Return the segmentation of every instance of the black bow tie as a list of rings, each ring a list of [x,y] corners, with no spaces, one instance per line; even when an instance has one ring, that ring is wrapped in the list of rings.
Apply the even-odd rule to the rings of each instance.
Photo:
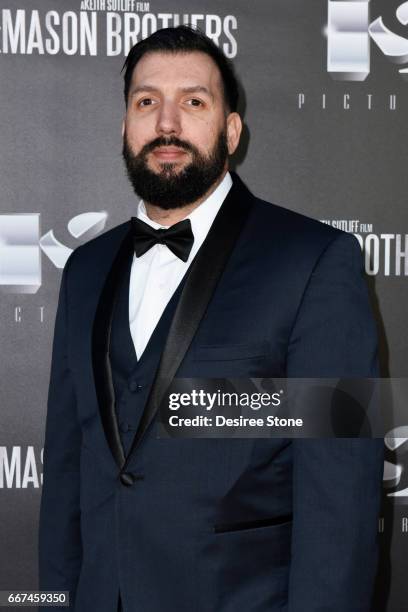
[[[131,218],[134,248],[137,257],[141,256],[157,243],[164,244],[178,257],[185,262],[187,261],[194,242],[194,236],[191,227],[190,219],[186,219],[177,223],[166,229],[155,229],[146,223],[135,217]]]

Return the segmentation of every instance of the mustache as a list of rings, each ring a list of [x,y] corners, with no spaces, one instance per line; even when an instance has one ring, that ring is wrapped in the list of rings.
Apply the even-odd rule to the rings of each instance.
[[[167,137],[161,136],[144,145],[141,150],[139,154],[141,156],[145,156],[156,148],[162,146],[175,146],[193,154],[197,154],[198,152],[195,146],[186,141],[181,140],[174,136]]]

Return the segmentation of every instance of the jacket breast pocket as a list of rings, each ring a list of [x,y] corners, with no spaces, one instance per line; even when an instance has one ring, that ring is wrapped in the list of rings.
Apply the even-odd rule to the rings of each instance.
[[[291,512],[290,514],[267,518],[229,523],[218,523],[213,526],[215,534],[261,529],[267,527],[280,526],[288,524],[291,524],[293,518]]]
[[[268,347],[267,342],[262,341],[258,342],[241,344],[221,345],[198,345],[193,350],[193,359],[196,361],[230,361],[261,358],[266,356],[268,352]]]

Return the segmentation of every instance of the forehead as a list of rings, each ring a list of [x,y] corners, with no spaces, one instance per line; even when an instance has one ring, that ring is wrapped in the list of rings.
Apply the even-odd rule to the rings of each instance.
[[[196,51],[190,52],[155,52],[147,52],[139,61],[133,71],[131,82],[130,93],[134,87],[140,87],[140,85],[147,85],[157,87],[158,89],[171,87],[175,89],[179,87],[197,85],[206,87],[215,93],[220,90],[221,80],[221,75],[217,65],[212,58],[205,53]]]

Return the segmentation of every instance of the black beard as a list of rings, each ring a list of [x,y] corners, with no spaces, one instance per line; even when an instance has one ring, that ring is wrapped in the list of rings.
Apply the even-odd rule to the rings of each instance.
[[[126,131],[124,135],[122,155],[125,162],[128,177],[134,189],[135,193],[145,201],[166,210],[181,208],[196,201],[206,193],[222,174],[228,154],[226,134],[224,129],[219,135],[216,143],[208,156],[202,155],[196,147],[173,136],[167,138],[163,136],[156,139],[143,146],[140,152],[136,156],[131,150],[127,140]],[[177,171],[177,165],[170,162],[161,164],[161,170],[158,174],[149,168],[147,162],[147,154],[159,146],[175,146],[192,153],[192,161],[181,170]]]

